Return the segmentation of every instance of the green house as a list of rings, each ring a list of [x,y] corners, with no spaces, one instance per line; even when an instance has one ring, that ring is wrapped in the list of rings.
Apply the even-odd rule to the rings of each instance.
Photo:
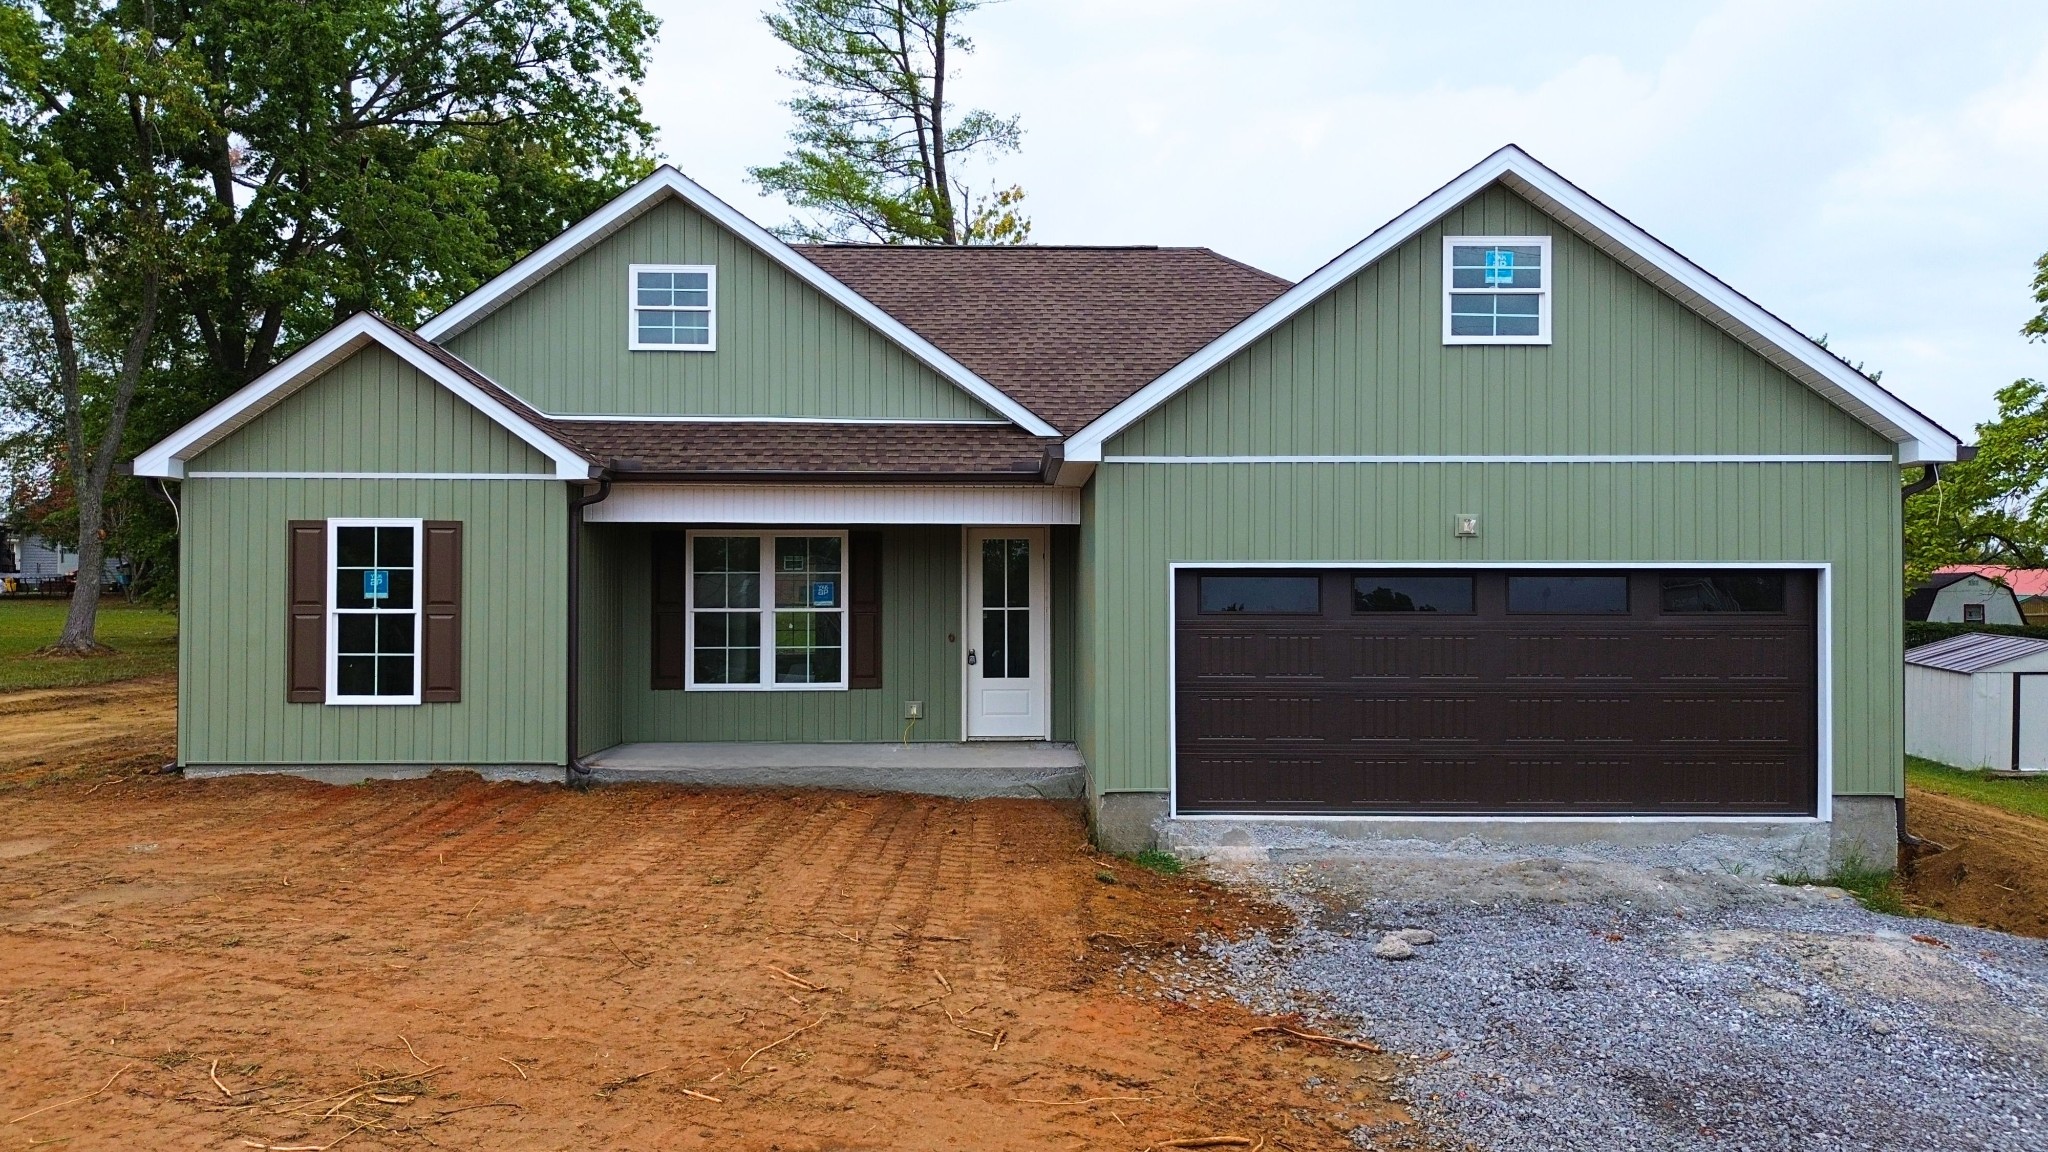
[[[283,770],[341,780],[458,767],[520,780],[658,779],[1083,795],[1105,845],[1194,849],[1307,836],[1742,843],[1790,864],[1889,856],[1902,786],[1900,467],[1954,460],[1955,436],[1515,147],[1497,152],[1295,285],[1199,248],[789,246],[671,169],[663,169],[413,332],[366,314],[349,319],[135,461],[137,473],[181,482],[183,610],[179,758],[188,774]]]

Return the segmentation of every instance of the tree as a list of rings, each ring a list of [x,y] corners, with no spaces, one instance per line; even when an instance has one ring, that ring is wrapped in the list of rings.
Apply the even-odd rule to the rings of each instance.
[[[56,1],[40,9],[12,2],[0,10],[0,234],[0,281],[15,298],[33,302],[54,378],[64,468],[77,518],[79,578],[56,650],[84,654],[98,650],[94,632],[104,554],[103,499],[123,442],[127,417],[152,351],[170,271],[171,226],[179,194],[167,174],[166,157],[185,144],[193,128],[188,65],[155,34],[153,7],[145,3],[107,14]]]
[[[1995,564],[2023,568],[2048,568],[2048,384],[2022,378],[1997,392],[1998,416],[1977,428],[1976,458],[1941,467],[1935,486],[1906,500],[1905,541],[1908,587],[1922,582],[1935,568],[1958,563]],[[2036,343],[2048,338],[2048,254],[2037,260],[2032,296],[2040,309],[2022,326],[2022,334]]]
[[[1018,151],[1022,134],[1018,121],[977,108],[955,116],[947,98],[950,58],[972,53],[973,43],[958,31],[959,19],[982,7],[981,0],[782,0],[780,9],[763,15],[773,35],[797,54],[797,64],[783,73],[803,84],[803,92],[787,104],[797,119],[789,137],[794,146],[783,163],[750,169],[753,180],[811,216],[780,229],[789,238],[816,242],[860,238],[884,242],[952,245],[1021,243],[1029,239],[1030,221],[1019,209],[1025,192],[1016,184],[975,195],[965,175],[965,161]]]
[[[177,427],[343,317],[371,308],[409,325],[462,294],[647,172],[650,132],[632,92],[657,24],[637,0],[0,0],[0,205],[7,209],[0,296],[39,303],[38,332],[0,348],[0,403],[34,391],[37,355],[6,354],[45,346],[61,367],[67,342],[77,345],[77,427],[96,429],[98,456],[66,448],[51,471],[21,460],[49,442],[49,405],[6,403],[12,470],[75,502],[82,575],[99,571],[86,554],[110,528],[101,515],[115,458]],[[168,552],[171,507],[139,483],[113,481],[113,498],[129,502],[114,526],[129,546]],[[63,644],[90,648],[97,582],[82,578]],[[115,114],[133,106],[149,113],[139,128]]]

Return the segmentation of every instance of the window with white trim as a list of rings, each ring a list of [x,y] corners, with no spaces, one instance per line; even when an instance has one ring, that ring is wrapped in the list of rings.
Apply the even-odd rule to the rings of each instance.
[[[688,688],[704,690],[796,690],[847,688],[846,638],[847,634],[846,532],[752,532],[694,531],[688,537]]]
[[[422,521],[415,519],[384,520],[338,519],[329,521],[328,704],[419,704],[421,621],[418,580]]]
[[[629,267],[630,330],[628,343],[631,350],[662,351],[708,351],[715,350],[716,268],[709,265],[635,265]]]
[[[1550,344],[1551,336],[1552,261],[1550,236],[1534,237],[1446,237],[1443,242],[1444,296],[1443,343],[1448,344]]]

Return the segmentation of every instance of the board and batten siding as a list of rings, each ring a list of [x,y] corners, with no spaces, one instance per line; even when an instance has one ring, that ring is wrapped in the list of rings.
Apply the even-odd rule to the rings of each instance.
[[[189,479],[182,487],[179,761],[186,765],[427,764],[462,765],[559,765],[564,761],[565,493],[560,483],[522,480],[314,480],[308,479]],[[286,703],[287,526],[291,520],[335,517],[415,517],[464,523],[462,700],[413,706],[337,706]],[[465,461],[441,459],[441,468],[462,467]]]
[[[546,412],[568,414],[651,414],[998,419],[995,413],[852,314],[701,213],[676,199],[657,205],[446,343],[450,349],[502,385]],[[636,264],[707,264],[716,266],[716,352],[629,351],[629,266]]]
[[[548,458],[382,347],[370,345],[330,369],[188,463],[188,472],[451,472],[553,474]]]
[[[1630,454],[1892,454],[1891,443],[1505,188],[1497,185],[1462,205],[1107,443],[1106,456],[1246,454],[1299,455]],[[1550,235],[1553,239],[1553,343],[1548,346],[1445,346],[1442,341],[1442,239],[1454,235]]]
[[[1098,792],[1164,790],[1169,784],[1169,565],[1176,562],[1501,563],[1798,562],[1830,565],[1834,792],[1894,796],[1902,786],[1900,519],[1897,469],[1887,464],[1415,464],[1292,464],[1104,465],[1096,472],[1090,520],[1084,525],[1083,601],[1094,624],[1083,658],[1084,751]],[[1477,540],[1451,537],[1452,516],[1477,512],[1483,525]]]
[[[621,659],[626,616],[620,590],[622,553],[625,547],[625,530],[586,523],[582,530],[581,602],[579,612],[578,756],[587,756],[623,742]]]

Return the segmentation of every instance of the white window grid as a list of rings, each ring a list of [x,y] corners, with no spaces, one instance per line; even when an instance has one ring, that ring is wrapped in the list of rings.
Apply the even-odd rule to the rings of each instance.
[[[634,264],[629,266],[627,290],[629,351],[710,352],[716,350],[717,334],[716,308],[717,300],[716,266],[712,265]],[[706,305],[644,305],[640,302],[639,279],[642,272],[653,273],[700,273],[706,276]],[[693,313],[705,315],[707,334],[706,342],[695,344],[642,342],[640,338],[640,317],[642,312]]]
[[[1447,345],[1547,345],[1552,343],[1552,318],[1555,278],[1551,236],[1445,236],[1442,247],[1442,342]],[[1540,250],[1541,284],[1536,288],[1491,287],[1454,289],[1461,294],[1516,295],[1535,296],[1538,302],[1538,329],[1536,335],[1455,335],[1452,330],[1453,249],[1470,246],[1491,247],[1536,247]]]
[[[852,595],[848,533],[845,529],[781,528],[770,530],[738,527],[727,529],[709,528],[685,533],[685,689],[689,691],[790,692],[849,690],[851,656],[850,607]],[[759,540],[760,583],[756,609],[736,609],[759,614],[759,679],[753,683],[700,683],[697,679],[696,646],[696,540],[700,537],[752,537]],[[837,608],[827,609],[774,607],[774,541],[778,538],[836,538],[840,544],[839,596]],[[840,621],[840,676],[836,682],[791,684],[775,682],[775,619],[778,611],[804,611],[816,614],[836,614]]]
[[[326,624],[323,656],[327,686],[326,704],[338,706],[410,706],[422,703],[421,686],[424,673],[423,635],[425,578],[423,518],[332,518],[327,521],[326,560]],[[395,614],[408,610],[344,609],[338,608],[339,533],[342,528],[382,528],[409,527],[413,538],[413,603],[410,611],[413,618],[413,692],[407,696],[375,695],[343,695],[340,690],[339,659],[339,625],[342,614]]]

